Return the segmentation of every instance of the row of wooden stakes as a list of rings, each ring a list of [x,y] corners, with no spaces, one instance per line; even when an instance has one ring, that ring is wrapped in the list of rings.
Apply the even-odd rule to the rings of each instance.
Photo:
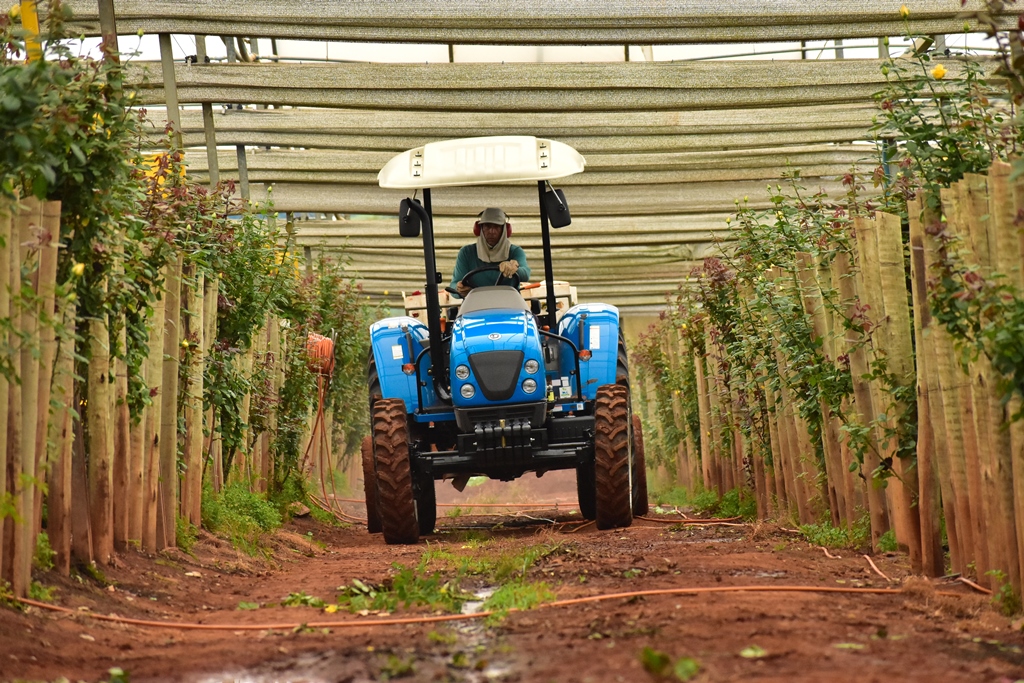
[[[221,443],[213,411],[203,411],[203,364],[216,337],[218,282],[197,272],[180,253],[162,267],[163,294],[151,303],[154,313],[147,331],[149,352],[141,370],[152,400],[133,421],[128,409],[128,364],[110,348],[124,349],[127,342],[123,313],[77,320],[73,278],[59,287],[56,280],[60,230],[60,202],[39,202],[30,198],[0,215],[0,324],[0,346],[11,363],[0,374],[0,421],[8,425],[0,434],[0,501],[10,500],[12,509],[1,518],[0,575],[18,597],[27,595],[38,534],[46,531],[57,569],[67,576],[73,563],[109,563],[115,552],[132,544],[150,553],[176,545],[177,516],[199,526],[204,475],[216,491],[233,475],[264,491],[273,468],[269,432],[274,431],[276,415],[271,411],[266,433],[250,434],[230,473],[224,473]],[[271,375],[275,393],[283,384],[282,341],[277,319],[270,317],[242,358],[242,372],[249,376],[255,363],[274,363]],[[82,339],[88,357],[83,378],[75,375],[75,333]],[[240,419],[248,424],[252,395],[244,396]],[[179,434],[179,400],[183,404],[184,434]],[[115,256],[113,270],[124,268]],[[183,359],[188,363],[186,373],[179,366]]]
[[[775,364],[783,380],[777,392],[766,386],[762,403],[751,394],[748,381],[729,383],[723,371],[723,351],[710,329],[701,344],[690,344],[685,335],[663,338],[662,349],[673,369],[692,362],[697,382],[701,443],[685,430],[677,454],[680,485],[726,491],[737,488],[755,496],[761,518],[782,517],[810,525],[829,518],[833,525],[848,527],[867,512],[873,545],[891,528],[899,545],[908,552],[914,570],[936,576],[953,570],[995,587],[1007,582],[1020,594],[1024,552],[1024,422],[1009,419],[1020,407],[1019,397],[1006,405],[993,365],[981,353],[964,372],[962,349],[928,311],[928,282],[941,245],[924,227],[936,223],[960,237],[960,255],[987,276],[996,271],[1010,278],[1019,297],[1024,299],[1024,236],[1015,218],[1024,210],[1024,177],[1010,181],[1010,165],[999,163],[987,175],[971,175],[942,194],[942,216],[928,216],[920,200],[909,203],[910,245],[904,244],[900,217],[879,212],[872,218],[855,218],[853,254],[840,253],[827,266],[804,253],[796,254],[796,266],[786,273],[774,266],[766,274],[780,293],[802,303],[806,326],[827,360],[848,364],[854,393],[841,410],[852,425],[870,425],[862,464],[855,461],[842,421],[821,401],[820,449],[785,380],[794,374],[774,340]],[[770,439],[763,452],[743,437],[742,420],[766,420]],[[916,457],[897,457],[898,438],[914,443],[906,425],[917,414]],[[683,428],[681,397],[676,396],[671,407],[677,427]],[[870,475],[880,468],[892,467],[885,487]],[[747,380],[746,369],[731,367],[732,376]],[[940,533],[944,519],[949,565]],[[875,371],[883,361],[888,378]],[[763,321],[770,336],[774,321]]]

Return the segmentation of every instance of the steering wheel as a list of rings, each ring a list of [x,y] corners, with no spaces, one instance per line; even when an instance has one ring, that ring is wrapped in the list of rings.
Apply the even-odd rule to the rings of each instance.
[[[514,273],[511,277],[507,277],[501,274],[499,264],[490,264],[470,271],[463,277],[460,283],[472,289],[475,287],[470,281],[472,277],[479,273],[491,271],[498,271],[498,275],[493,285],[498,285],[501,280],[504,279],[511,281],[513,286],[518,290],[521,283],[518,273]],[[458,294],[458,290],[451,287],[446,287],[445,290],[453,294]]]

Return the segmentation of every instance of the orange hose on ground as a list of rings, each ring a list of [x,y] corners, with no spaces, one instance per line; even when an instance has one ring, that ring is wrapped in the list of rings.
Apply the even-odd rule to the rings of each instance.
[[[350,628],[433,623],[483,618],[493,615],[494,611],[466,614],[360,621],[356,620],[317,622],[301,622],[278,624],[196,624],[181,622],[163,622],[125,618],[109,615],[86,613],[29,599],[15,599],[20,603],[52,611],[76,615],[84,615],[97,620],[138,626],[184,630],[230,630],[234,631],[273,630],[292,630],[298,628]],[[903,590],[888,588],[855,588],[800,586],[726,586],[644,590],[608,594],[561,600],[543,604],[538,607],[563,607],[607,600],[666,595],[694,595],[708,593],[747,592],[802,592],[864,594],[902,594]],[[961,598],[963,594],[936,590],[936,595]]]

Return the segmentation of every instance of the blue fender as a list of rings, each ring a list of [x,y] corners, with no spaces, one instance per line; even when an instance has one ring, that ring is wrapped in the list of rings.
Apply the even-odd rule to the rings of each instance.
[[[580,377],[584,396],[588,401],[596,398],[597,388],[602,385],[615,383],[618,351],[620,317],[618,309],[614,306],[600,303],[576,305],[567,311],[559,322],[559,334],[569,339],[581,349],[588,349],[592,355],[589,361],[580,361]],[[575,360],[567,348],[559,357],[560,372],[563,377],[568,377],[570,372],[575,369]]]
[[[418,403],[415,372],[409,375],[401,368],[406,364],[414,363],[416,358],[427,346],[429,339],[429,329],[423,322],[411,317],[401,316],[381,320],[370,325],[371,346],[383,398],[400,398],[405,402],[407,411],[411,413],[417,409]],[[430,407],[438,402],[432,382],[426,381],[429,377],[428,372],[431,366],[429,353],[425,353],[419,363],[420,376],[427,386],[422,386],[423,408]]]

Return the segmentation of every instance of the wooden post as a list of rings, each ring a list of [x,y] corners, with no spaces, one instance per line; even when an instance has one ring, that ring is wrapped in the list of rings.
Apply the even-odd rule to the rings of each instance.
[[[767,407],[767,419],[769,431],[770,446],[772,461],[770,474],[774,484],[771,488],[775,497],[775,507],[779,515],[783,516],[789,513],[789,501],[787,496],[785,480],[783,474],[781,438],[779,431],[779,409],[776,399],[775,392],[770,382],[766,382],[764,387]]]
[[[182,388],[185,396],[185,428],[184,447],[185,471],[181,487],[181,515],[191,523],[197,526],[201,524],[201,512],[203,443],[202,424],[203,368],[205,344],[202,313],[204,308],[204,279],[202,274],[197,273],[194,265],[189,264],[183,276],[185,299],[185,305],[182,311],[183,333],[182,344],[188,343],[187,385]]]
[[[848,329],[844,337],[851,370],[856,421],[862,426],[869,426],[873,421],[875,413],[871,388],[864,378],[869,372],[867,356],[862,336]],[[884,493],[874,482],[873,473],[880,463],[875,430],[871,429],[867,436],[868,443],[861,470],[866,478],[868,507],[871,523],[872,547],[876,546],[880,537],[889,529],[888,510]],[[847,320],[857,320],[857,290],[848,253],[842,252],[837,254],[832,264],[834,285],[838,288]]]
[[[166,298],[162,374],[163,400],[161,404],[160,431],[160,459],[159,463],[160,481],[158,500],[157,546],[161,549],[176,546],[176,524],[178,479],[177,474],[177,451],[178,439],[177,408],[181,321],[181,287],[183,256],[180,252],[172,263],[165,282],[165,294]]]
[[[824,398],[820,398],[819,405],[822,416],[822,444],[825,458],[827,489],[833,527],[839,527],[845,522],[846,498],[843,480],[847,473],[843,471],[841,461],[839,424]],[[812,256],[807,253],[796,253],[800,286],[800,294],[805,313],[810,321],[815,340],[824,350],[828,335],[828,329],[822,295],[815,277],[816,269]]]
[[[31,580],[31,562],[35,547],[34,508],[34,495],[36,476],[36,427],[39,410],[38,401],[39,364],[34,355],[37,349],[40,310],[36,303],[19,296],[17,315],[12,309],[11,324],[15,326],[15,318],[21,319],[17,327],[23,334],[18,354],[12,359],[18,368],[21,381],[17,391],[11,391],[11,403],[20,402],[17,418],[11,413],[11,427],[18,430],[12,482],[19,519],[15,519],[10,583],[13,593],[19,597],[26,597]],[[41,225],[42,205],[32,197],[23,201],[25,208],[17,216],[15,226],[19,248],[13,254],[11,287],[18,287],[19,292],[26,285],[23,275],[31,279],[37,277],[38,253],[29,247]]]
[[[71,506],[71,548],[72,558],[80,563],[90,564],[94,561],[90,517],[90,494],[89,490],[86,437],[82,418],[73,420]],[[83,398],[82,393],[87,390],[84,382],[75,382],[74,387],[75,391],[74,398],[75,405],[80,405]]]
[[[219,280],[212,275],[205,278],[204,287],[204,338],[205,346],[204,361],[207,362],[216,343],[219,288]],[[215,493],[221,491],[223,484],[223,462],[220,456],[220,439],[216,429],[216,417],[214,408],[210,407],[206,412],[205,423],[208,434],[207,447],[206,451],[212,466],[210,470],[210,482]]]
[[[712,485],[711,468],[711,450],[710,446],[711,436],[711,428],[709,390],[705,369],[706,369],[705,356],[702,349],[696,348],[693,355],[697,388],[700,434],[701,469],[704,489],[711,489]]]
[[[0,319],[13,319],[11,312],[11,271],[12,252],[16,252],[16,240],[12,231],[17,204],[0,197]],[[4,498],[9,492],[13,493],[15,489],[14,480],[8,477],[8,468],[12,463],[12,453],[8,453],[8,420],[10,384],[6,373],[0,373],[0,499]],[[13,525],[13,520],[0,519],[0,581],[8,576],[4,568],[11,559],[7,550],[5,527]],[[7,348],[8,342],[8,331],[0,327],[0,347]]]
[[[916,345],[916,389],[918,404],[918,425],[917,462],[919,493],[918,512],[922,543],[922,572],[928,576],[941,576],[944,572],[944,552],[941,544],[939,485],[934,452],[935,437],[933,432],[928,383],[934,371],[926,362],[928,355],[924,350],[926,329],[930,333],[931,318],[927,295],[924,247],[924,231],[920,219],[922,207],[919,199],[908,203],[910,230],[913,307]]]
[[[162,407],[165,390],[163,384],[164,333],[166,322],[166,307],[168,295],[164,293],[152,305],[152,316],[148,323],[148,354],[145,364],[145,378],[150,389],[152,404],[145,410],[144,438],[143,451],[145,460],[143,465],[144,481],[142,534],[141,538],[143,551],[154,553],[160,549],[158,542],[158,506],[159,493]],[[160,270],[165,284],[172,275],[174,267],[170,264],[165,264]]]
[[[88,328],[88,346],[89,350],[86,419],[88,434],[90,524],[91,528],[94,561],[109,565],[114,553],[113,526],[113,443],[109,440],[110,408],[111,403],[109,330],[106,315],[98,315],[90,320]],[[94,286],[104,299],[108,285],[105,274]]]
[[[51,547],[55,554],[55,567],[64,577],[70,574],[71,544],[72,441],[74,437],[72,415],[74,396],[74,354],[76,319],[76,304],[65,300],[61,305],[58,317],[62,324],[63,332],[59,342],[53,378],[53,393],[59,405],[49,426],[49,440],[48,460],[52,466],[47,498],[48,521],[47,530]]]
[[[935,323],[924,327],[918,347],[923,366],[927,369],[927,374],[923,375],[927,388],[928,413],[930,417],[941,495],[942,506],[945,520],[951,565],[954,572],[964,572],[969,561],[966,556],[973,552],[973,539],[965,536],[965,524],[960,514],[965,504],[957,499],[966,493],[956,487],[953,474],[953,451],[947,436],[946,406],[940,380],[939,358],[943,351],[942,328]],[[920,232],[923,246],[924,273],[926,277],[935,261],[933,240],[926,234],[926,227],[912,224],[912,230]],[[924,215],[922,219],[925,223],[937,220],[934,216]]]
[[[1024,207],[1024,184],[1017,177],[1009,193],[1010,205],[992,213],[996,224],[997,266],[1000,272],[1004,273],[1015,288],[1018,297],[1024,295],[1024,262],[1022,256],[1024,249],[1019,220]],[[1007,417],[1012,465],[1015,518],[1019,571],[1024,572],[1024,420],[1013,420]],[[990,168],[990,192],[996,197],[991,181],[995,179],[998,184],[1009,183],[1010,164],[999,163]],[[1020,396],[1014,393],[1007,403],[1007,416],[1020,412],[1022,401]]]
[[[877,211],[874,230],[876,239],[883,310],[886,322],[881,330],[889,373],[900,388],[914,387],[915,380],[911,334],[912,326],[909,307],[901,219],[897,216]],[[918,493],[917,470],[912,461],[893,457],[893,469],[898,479],[892,484],[898,498],[904,536],[899,541],[907,547],[913,571],[921,571],[921,534],[919,516],[914,508]],[[902,439],[905,429],[898,416],[910,407],[907,403],[894,401],[895,414],[890,417],[890,426]]]
[[[49,466],[50,461],[47,457],[47,439],[50,420],[50,399],[54,360],[56,355],[56,327],[58,319],[54,311],[56,286],[57,252],[60,229],[60,214],[61,204],[58,200],[43,203],[39,251],[39,264],[36,291],[38,297],[39,381],[36,389],[36,400],[38,411],[35,427],[35,468],[38,485],[34,490],[33,513],[33,528],[38,533],[42,528],[42,514],[43,492],[48,482]]]
[[[111,362],[114,372],[114,385],[111,393],[112,403],[112,443],[114,455],[114,489],[117,493],[114,498],[114,548],[122,552],[126,548],[129,537],[131,510],[134,492],[131,486],[133,481],[132,472],[139,469],[139,464],[132,461],[132,454],[130,448],[130,412],[128,404],[128,371],[126,358],[127,336],[126,318],[122,311],[117,311],[111,321],[112,325],[117,331],[117,354],[112,357]],[[118,276],[124,273],[123,253],[123,245],[118,245],[114,265],[114,271]]]

